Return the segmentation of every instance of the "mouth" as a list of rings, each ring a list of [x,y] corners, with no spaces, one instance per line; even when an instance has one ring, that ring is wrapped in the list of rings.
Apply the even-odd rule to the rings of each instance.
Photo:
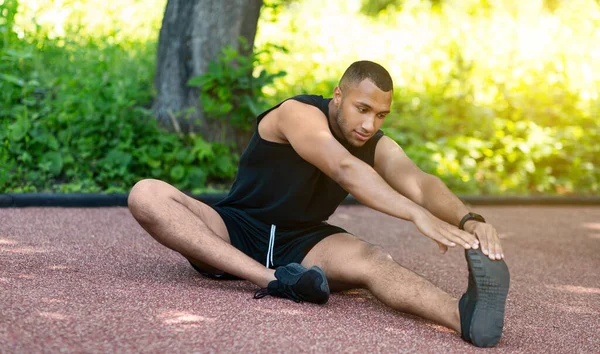
[[[360,133],[356,131],[354,131],[355,134],[358,140],[363,141],[364,141],[368,140],[370,136],[369,135],[365,135]]]

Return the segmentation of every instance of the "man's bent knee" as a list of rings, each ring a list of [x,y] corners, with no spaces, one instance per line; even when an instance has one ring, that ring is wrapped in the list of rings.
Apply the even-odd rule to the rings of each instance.
[[[393,262],[393,257],[380,246],[376,245],[368,244],[363,251],[362,257],[364,261],[371,265],[376,264],[383,264]]]
[[[148,221],[151,217],[153,207],[158,203],[164,202],[164,198],[169,198],[169,190],[171,186],[166,183],[159,180],[151,179],[144,179],[136,183],[131,190],[128,197],[128,207],[134,217],[139,221]]]
[[[393,257],[380,246],[370,244],[366,244],[359,257],[359,262],[361,266],[360,276],[359,274],[360,282],[363,286],[368,286],[371,280],[378,275],[384,274],[389,267],[395,264]]]
[[[360,245],[352,255],[348,254],[348,259],[352,260],[353,265],[351,270],[354,274],[347,275],[344,280],[351,279],[353,283],[357,284],[361,287],[367,287],[373,278],[381,274],[383,270],[391,265],[394,261],[391,255],[382,248],[382,247],[362,241]]]
[[[329,279],[350,284],[354,286],[363,287],[367,286],[371,278],[383,269],[382,268],[389,267],[394,262],[390,254],[384,251],[381,247],[362,240],[355,236],[348,234],[337,234],[326,238],[317,244],[304,259],[303,265],[308,266],[317,265],[322,267]]]

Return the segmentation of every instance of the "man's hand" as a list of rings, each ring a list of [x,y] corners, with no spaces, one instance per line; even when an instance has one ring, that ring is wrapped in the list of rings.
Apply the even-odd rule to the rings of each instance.
[[[492,225],[472,220],[466,222],[464,226],[465,230],[474,235],[479,239],[482,252],[492,260],[499,260],[504,258],[504,255],[496,229]]]
[[[426,210],[421,211],[413,218],[413,222],[421,233],[437,242],[441,253],[445,253],[449,247],[453,247],[459,245],[467,249],[477,249],[479,245],[479,242],[474,234],[461,230],[457,227],[441,220]]]

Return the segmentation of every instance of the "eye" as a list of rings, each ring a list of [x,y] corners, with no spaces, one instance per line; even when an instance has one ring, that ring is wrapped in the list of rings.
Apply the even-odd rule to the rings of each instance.
[[[367,109],[363,107],[358,107],[358,111],[361,113],[363,113],[367,111]]]
[[[379,113],[378,118],[383,119],[385,118],[387,114],[380,114]]]

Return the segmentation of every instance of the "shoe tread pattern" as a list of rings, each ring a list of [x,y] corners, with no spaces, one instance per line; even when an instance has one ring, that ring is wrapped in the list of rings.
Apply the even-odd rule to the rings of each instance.
[[[470,337],[474,344],[481,347],[492,347],[498,343],[502,334],[504,319],[505,305],[509,287],[510,277],[508,268],[503,260],[491,260],[480,251],[476,250],[469,250],[466,252],[470,273],[471,271],[476,285],[476,296],[477,300],[470,326]]]

